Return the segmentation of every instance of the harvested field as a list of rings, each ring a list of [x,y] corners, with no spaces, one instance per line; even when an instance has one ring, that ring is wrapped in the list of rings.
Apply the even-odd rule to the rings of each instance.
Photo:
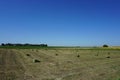
[[[49,49],[50,48],[46,49],[0,49],[0,80],[120,80],[120,50],[116,49],[79,49],[71,48],[73,49],[67,48],[55,48]],[[34,62],[34,60],[38,60],[40,62]],[[78,56],[79,54],[79,58]]]
[[[14,51],[10,50],[0,50],[0,80],[24,80],[24,69],[22,65],[18,59],[17,60],[16,53]]]

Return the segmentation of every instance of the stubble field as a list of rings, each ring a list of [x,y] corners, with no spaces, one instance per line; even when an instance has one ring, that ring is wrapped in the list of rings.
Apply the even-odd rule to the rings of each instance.
[[[0,80],[120,80],[120,50],[118,49],[87,49],[63,48],[53,48],[49,49],[45,48],[46,49],[0,49]]]

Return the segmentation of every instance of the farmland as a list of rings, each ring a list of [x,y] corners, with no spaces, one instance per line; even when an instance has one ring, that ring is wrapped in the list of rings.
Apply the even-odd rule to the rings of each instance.
[[[0,80],[22,80],[24,75],[23,72],[24,74],[24,69],[17,57],[16,55],[17,54],[10,50],[0,50]]]
[[[21,49],[17,48],[13,49],[14,48],[8,49],[10,48],[1,48],[0,51],[0,80],[120,80],[120,50],[118,49],[90,49],[72,48],[39,48],[41,49],[36,48],[32,49],[33,48],[25,49]]]

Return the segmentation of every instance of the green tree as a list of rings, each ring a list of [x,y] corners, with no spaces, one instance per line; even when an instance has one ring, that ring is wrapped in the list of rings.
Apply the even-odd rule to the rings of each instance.
[[[104,44],[103,47],[110,47],[106,44]]]

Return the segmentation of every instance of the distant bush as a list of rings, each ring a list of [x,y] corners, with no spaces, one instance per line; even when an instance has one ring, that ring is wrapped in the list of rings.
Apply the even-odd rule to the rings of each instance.
[[[3,44],[2,42],[1,46],[5,46],[4,42]]]
[[[110,47],[106,44],[104,44],[103,47]]]

